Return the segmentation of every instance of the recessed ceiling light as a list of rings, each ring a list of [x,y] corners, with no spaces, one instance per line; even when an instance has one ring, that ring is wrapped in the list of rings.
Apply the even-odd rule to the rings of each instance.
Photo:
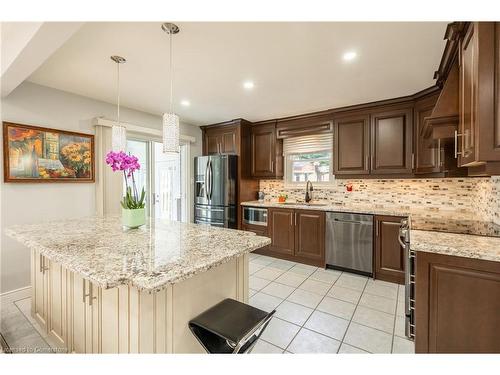
[[[243,87],[247,90],[250,90],[254,88],[254,82],[250,81],[246,81],[243,83]]]
[[[182,100],[181,103],[181,105],[186,107],[190,106],[190,102],[187,100]]]
[[[354,51],[349,51],[343,54],[343,60],[346,61],[350,61],[354,60],[357,56],[357,53]]]

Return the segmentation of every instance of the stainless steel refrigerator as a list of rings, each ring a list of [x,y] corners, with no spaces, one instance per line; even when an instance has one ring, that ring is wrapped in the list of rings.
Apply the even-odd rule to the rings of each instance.
[[[195,205],[195,212],[194,217],[195,223],[231,228],[237,228],[236,215],[236,207],[237,201],[236,197],[237,181],[237,155],[214,155],[196,157],[194,162],[195,180],[195,195],[194,199]]]

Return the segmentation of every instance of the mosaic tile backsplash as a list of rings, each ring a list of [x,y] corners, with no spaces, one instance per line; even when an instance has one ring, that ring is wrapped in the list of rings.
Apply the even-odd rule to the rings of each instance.
[[[493,221],[500,225],[500,176],[488,178],[454,178],[432,179],[368,179],[336,180],[328,187],[314,186],[314,199],[320,201],[327,201],[331,203],[366,204],[382,205],[388,208],[397,208],[415,210],[426,210],[460,214],[460,216],[471,216],[480,220]],[[303,201],[305,191],[304,187],[296,188],[285,188],[283,180],[260,180],[260,190],[266,194],[266,199],[276,200],[280,193],[288,194],[288,200]],[[352,184],[353,190],[348,193],[347,184]]]

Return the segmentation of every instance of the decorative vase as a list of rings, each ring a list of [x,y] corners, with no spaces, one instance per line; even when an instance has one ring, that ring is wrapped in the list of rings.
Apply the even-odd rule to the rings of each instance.
[[[122,208],[122,224],[127,227],[130,228],[137,228],[145,224],[146,220],[145,213],[145,208],[135,209],[126,209]]]

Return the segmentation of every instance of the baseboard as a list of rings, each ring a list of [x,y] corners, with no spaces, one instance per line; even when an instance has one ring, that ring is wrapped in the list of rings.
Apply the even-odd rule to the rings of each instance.
[[[0,302],[2,303],[6,303],[15,301],[30,297],[31,295],[31,286],[21,288],[17,289],[0,294]]]

